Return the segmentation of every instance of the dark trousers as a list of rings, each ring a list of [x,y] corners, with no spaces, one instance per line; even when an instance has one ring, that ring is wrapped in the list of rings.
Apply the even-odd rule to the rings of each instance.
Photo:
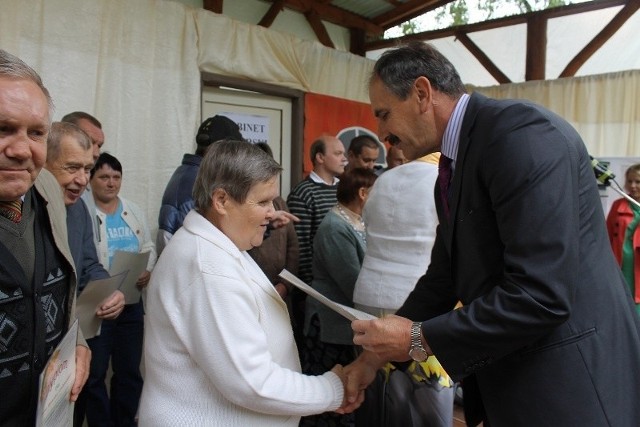
[[[81,396],[86,405],[86,418],[89,426],[124,427],[137,425],[135,420],[143,384],[140,365],[142,355],[143,327],[144,316],[142,302],[136,304],[126,305],[119,317],[115,320],[103,321],[100,336],[87,340],[92,353],[90,372],[87,382],[83,389]],[[113,373],[108,394],[105,381],[110,359]]]

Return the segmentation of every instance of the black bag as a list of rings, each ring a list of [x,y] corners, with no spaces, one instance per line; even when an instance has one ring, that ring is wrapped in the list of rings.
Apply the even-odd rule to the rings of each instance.
[[[377,372],[375,379],[365,391],[365,400],[360,408],[356,412],[356,427],[451,427],[453,422],[453,410],[454,390],[453,383],[434,358],[435,366],[431,356],[427,361],[420,363],[414,362],[402,364],[395,364],[389,363]],[[433,369],[437,365],[440,370]]]

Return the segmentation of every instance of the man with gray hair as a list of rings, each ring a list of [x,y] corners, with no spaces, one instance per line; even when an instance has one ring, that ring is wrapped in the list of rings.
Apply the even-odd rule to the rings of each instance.
[[[52,124],[47,143],[47,159],[44,167],[53,174],[63,191],[63,196],[67,211],[67,218],[68,238],[72,256],[76,266],[79,292],[83,289],[90,280],[95,280],[110,277],[108,273],[99,261],[94,242],[93,225],[89,210],[81,197],[89,181],[89,174],[94,164],[93,155],[93,146],[91,138],[77,126],[71,123],[56,122]],[[115,319],[124,309],[125,301],[124,294],[117,290],[96,306],[96,316],[102,319]],[[74,408],[75,425],[82,425],[84,418],[86,406],[86,395],[82,392]]]
[[[527,101],[489,99],[478,93],[468,94],[452,63],[429,43],[413,42],[385,52],[376,63],[368,86],[380,140],[399,145],[410,160],[440,150],[439,172],[434,194],[439,222],[429,266],[396,314],[369,321],[353,321],[354,342],[365,350],[347,371],[350,379],[347,392],[349,404],[356,405],[367,383],[375,377],[375,369],[390,359],[423,361],[434,354],[454,381],[462,380],[467,424],[499,426],[637,426],[640,418],[640,321],[624,278],[611,251],[597,184],[589,154],[579,134],[568,122],[543,107]],[[463,307],[452,310],[459,300]]]
[[[52,124],[47,143],[47,159],[44,167],[53,174],[63,191],[64,200],[67,210],[67,226],[69,237],[69,244],[78,274],[78,287],[80,292],[89,281],[109,277],[109,274],[99,262],[93,238],[93,230],[92,221],[87,207],[81,197],[89,181],[89,174],[93,166],[92,145],[90,137],[78,127],[70,123],[56,122]],[[115,291],[113,295],[109,297],[97,308],[97,317],[109,319],[114,318],[122,311],[124,305],[124,295],[119,291]]]
[[[103,131],[101,122],[93,116],[83,111],[75,111],[64,116],[60,121],[63,122],[74,124],[86,133],[90,137],[92,145],[92,151],[93,161],[96,161],[100,154],[101,148],[104,144],[105,140],[105,136]]]
[[[38,400],[39,377],[47,361],[75,319],[76,278],[73,260],[68,244],[65,207],[59,185],[50,173],[42,170],[48,149],[46,143],[51,121],[52,100],[39,75],[20,59],[0,49],[0,260],[0,329],[2,337],[0,344],[0,419],[4,425],[17,426],[31,425],[35,423]],[[89,368],[90,352],[80,331],[77,339],[75,378],[69,398],[72,402],[76,400],[87,378]]]

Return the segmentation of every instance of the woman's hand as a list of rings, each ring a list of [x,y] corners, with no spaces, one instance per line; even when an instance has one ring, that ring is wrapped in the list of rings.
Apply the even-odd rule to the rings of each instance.
[[[141,290],[145,289],[148,285],[150,280],[151,273],[148,271],[144,271],[140,276],[136,282],[136,286]]]

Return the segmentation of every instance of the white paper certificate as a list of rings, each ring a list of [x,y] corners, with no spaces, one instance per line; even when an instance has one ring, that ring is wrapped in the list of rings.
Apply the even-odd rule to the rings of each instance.
[[[334,302],[302,281],[284,268],[279,274],[280,277],[298,288],[307,294],[339,314],[350,320],[372,320],[377,318],[377,317],[348,306]]]
[[[75,360],[75,354],[78,330],[78,319],[74,323],[53,352],[40,376],[40,380],[36,426],[41,427],[65,427],[73,425],[74,403],[70,402],[70,394],[75,378],[76,365]]]
[[[149,257],[149,252],[139,253],[120,251],[115,251],[109,274],[113,276],[124,272],[128,272],[126,278],[120,288],[125,297],[125,304],[132,304],[136,303],[140,300],[141,292],[136,283],[140,276],[146,269]]]
[[[86,285],[84,289],[80,294],[76,302],[76,311],[81,329],[86,340],[92,338],[99,334],[102,320],[96,316],[97,307],[101,302],[115,291],[119,289],[126,277],[126,272],[121,274],[112,276],[108,278],[91,281]]]

